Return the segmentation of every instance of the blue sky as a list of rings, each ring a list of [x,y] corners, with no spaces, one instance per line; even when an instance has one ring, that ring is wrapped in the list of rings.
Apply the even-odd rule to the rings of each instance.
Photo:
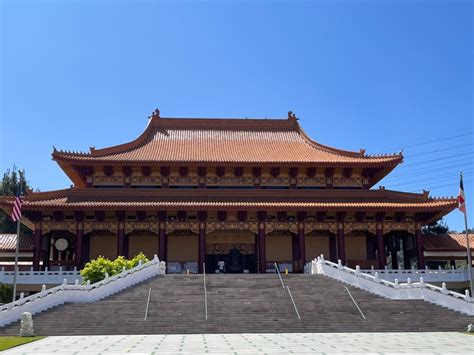
[[[294,110],[307,133],[319,142],[345,149],[366,148],[368,153],[395,152],[404,147],[405,161],[383,184],[390,188],[413,192],[429,188],[433,196],[456,195],[458,191],[458,172],[464,169],[470,221],[474,224],[473,142],[473,3],[468,1],[133,1],[42,1],[2,0],[0,4],[1,75],[0,80],[0,172],[14,165],[25,169],[31,185],[44,191],[67,187],[71,183],[51,159],[52,145],[62,149],[87,150],[90,146],[105,147],[134,139],[145,127],[148,115],[158,106],[165,117],[252,117],[285,118],[288,110]],[[462,215],[456,210],[445,219],[452,229],[463,229]]]

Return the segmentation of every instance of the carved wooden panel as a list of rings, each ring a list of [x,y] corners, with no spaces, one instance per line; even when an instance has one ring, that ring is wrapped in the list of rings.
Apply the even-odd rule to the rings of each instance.
[[[196,176],[170,176],[169,179],[169,184],[172,185],[193,185],[193,186],[198,184],[198,177]]]
[[[333,182],[334,186],[358,186],[356,187],[362,186],[362,181],[361,177],[350,177],[350,178],[342,176],[337,176],[333,178]]]
[[[262,185],[275,186],[285,186],[289,185],[289,178],[287,177],[273,177],[269,176],[271,177],[262,177],[261,179],[261,183]]]
[[[161,180],[160,176],[152,175],[148,176],[138,175],[133,175],[131,181],[132,185],[161,185]]]
[[[321,187],[325,186],[326,182],[325,181],[325,177],[321,175],[322,176],[308,177],[302,176],[298,177],[297,182],[298,186],[321,186]]]

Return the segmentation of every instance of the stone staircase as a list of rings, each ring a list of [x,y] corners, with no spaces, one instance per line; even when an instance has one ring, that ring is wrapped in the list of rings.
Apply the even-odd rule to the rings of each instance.
[[[283,289],[276,274],[206,275],[208,300],[208,318],[206,322],[203,282],[203,275],[168,275],[155,277],[124,291],[94,303],[65,304],[33,316],[36,333],[42,335],[122,334],[223,333],[306,332],[413,331],[464,331],[468,323],[474,323],[474,318],[420,300],[400,301],[385,299],[356,288],[347,286],[367,318],[363,319],[345,289],[346,285],[321,275],[282,275],[285,285],[289,285],[302,320],[298,319],[287,291]],[[19,328],[19,321],[0,329],[0,335],[17,335]],[[152,289],[147,320],[143,321],[150,287]]]

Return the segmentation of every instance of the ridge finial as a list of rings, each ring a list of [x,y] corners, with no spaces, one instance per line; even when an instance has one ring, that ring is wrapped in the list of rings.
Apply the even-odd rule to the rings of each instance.
[[[156,118],[160,118],[160,111],[157,107],[152,113],[151,116],[148,117],[152,119]]]
[[[298,120],[298,119],[295,114],[291,111],[288,111],[288,119],[290,120],[294,120],[294,121]]]

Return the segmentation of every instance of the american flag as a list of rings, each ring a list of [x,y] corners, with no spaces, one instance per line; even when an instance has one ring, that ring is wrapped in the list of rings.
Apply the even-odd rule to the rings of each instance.
[[[459,193],[457,198],[458,202],[458,209],[465,214],[466,214],[465,196],[464,191],[463,182],[463,178],[461,174],[460,181],[460,188]]]
[[[15,222],[21,219],[22,216],[21,211],[22,203],[22,199],[20,195],[16,196],[13,207],[12,216],[12,220]]]

